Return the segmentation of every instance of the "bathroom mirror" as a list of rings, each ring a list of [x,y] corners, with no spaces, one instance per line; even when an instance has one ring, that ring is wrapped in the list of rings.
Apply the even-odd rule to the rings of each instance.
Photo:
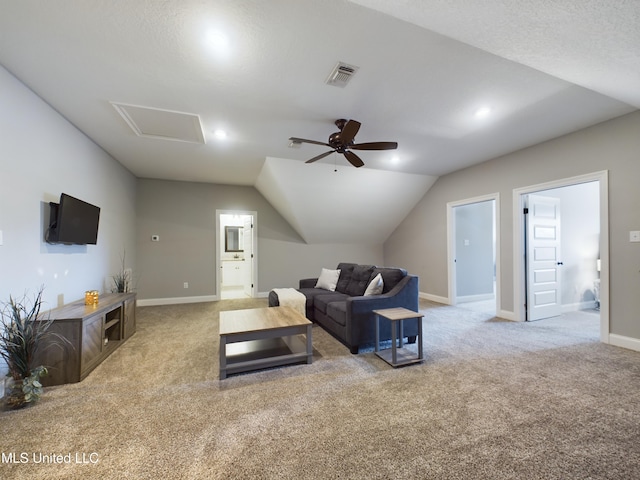
[[[225,226],[225,252],[243,252],[242,243],[243,227],[235,226]]]

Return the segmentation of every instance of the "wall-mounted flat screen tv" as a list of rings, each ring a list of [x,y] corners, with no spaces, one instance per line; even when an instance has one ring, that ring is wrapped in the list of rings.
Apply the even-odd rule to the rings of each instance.
[[[100,208],[64,193],[61,193],[59,205],[50,201],[50,224],[46,240],[49,243],[77,244],[82,245],[97,243]]]

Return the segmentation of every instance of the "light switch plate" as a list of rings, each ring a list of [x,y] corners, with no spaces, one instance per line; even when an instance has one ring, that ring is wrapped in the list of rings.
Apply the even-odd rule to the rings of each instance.
[[[0,231],[0,246],[4,245],[3,244],[3,233],[1,229]]]
[[[629,240],[631,242],[640,242],[640,231],[630,231]]]

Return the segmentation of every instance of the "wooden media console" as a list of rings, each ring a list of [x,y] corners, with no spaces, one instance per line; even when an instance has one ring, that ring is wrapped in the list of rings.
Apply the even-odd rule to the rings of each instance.
[[[85,305],[84,300],[79,301],[51,310],[48,314],[54,321],[48,329],[66,340],[51,336],[38,354],[36,365],[45,365],[50,373],[41,379],[41,383],[46,386],[80,382],[119,346],[135,333],[136,327],[135,311],[136,293],[115,293],[100,296],[98,305]]]

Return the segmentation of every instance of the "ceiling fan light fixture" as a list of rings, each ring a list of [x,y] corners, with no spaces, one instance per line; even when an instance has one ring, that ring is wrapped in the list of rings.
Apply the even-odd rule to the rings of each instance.
[[[313,163],[333,153],[340,153],[347,159],[349,163],[355,167],[361,167],[365,165],[360,157],[350,150],[387,150],[396,149],[398,145],[397,142],[376,142],[354,143],[354,139],[360,128],[361,123],[355,120],[338,119],[334,123],[341,130],[330,135],[328,143],[319,141],[295,137],[289,137],[290,145],[294,142],[307,143],[324,146],[332,149],[308,160],[304,163]]]

